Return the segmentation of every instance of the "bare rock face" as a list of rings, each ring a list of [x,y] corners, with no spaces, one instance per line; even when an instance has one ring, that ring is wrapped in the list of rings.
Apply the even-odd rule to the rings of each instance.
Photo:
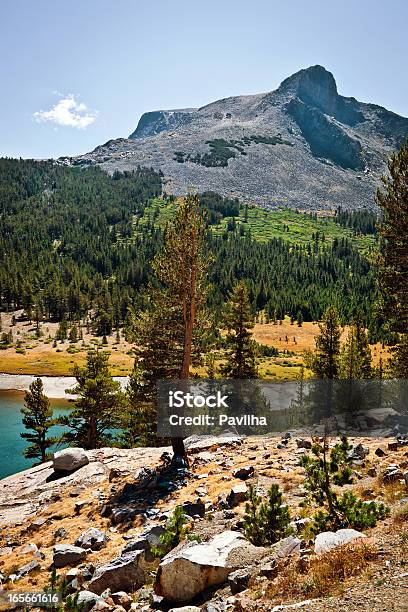
[[[264,549],[256,547],[249,543],[241,533],[230,531],[226,531],[212,538],[208,543],[198,544],[194,542],[184,543],[166,555],[160,564],[156,580],[155,589],[156,593],[171,601],[180,602],[188,601],[208,587],[225,582],[231,573],[260,557],[265,553]]]
[[[363,460],[369,453],[369,448],[365,447],[360,443],[355,446],[352,449],[348,456],[350,459],[354,461],[359,460]]]
[[[247,495],[248,491],[247,487],[243,482],[242,484],[238,484],[233,487],[232,488],[228,496],[227,500],[230,508],[232,508],[238,505],[242,502],[246,500]]]
[[[312,152],[315,157],[325,158],[345,169],[349,168],[355,170],[364,170],[364,161],[361,154],[362,150],[360,142],[356,139],[349,136],[348,133],[333,122],[317,109],[309,106],[298,99],[292,99],[287,106],[287,111],[294,119],[301,130],[303,136],[308,143]]]
[[[336,532],[322,532],[316,536],[314,548],[316,553],[323,553],[359,538],[367,538],[364,534],[354,529],[341,529]]]
[[[281,559],[286,558],[294,554],[300,554],[302,541],[298,538],[293,536],[289,536],[276,543],[273,548],[276,559]]]
[[[89,463],[89,459],[84,449],[80,448],[68,448],[62,450],[55,453],[53,459],[53,465],[54,471],[59,472],[72,472]]]
[[[246,480],[250,478],[254,475],[254,468],[252,465],[248,465],[239,468],[232,473],[234,477],[242,480]]]
[[[192,435],[185,439],[184,443],[187,450],[191,453],[198,453],[214,447],[239,446],[243,443],[243,437],[236,435],[223,435],[219,436],[207,435],[199,436],[201,435]]]
[[[36,560],[32,560],[32,561],[19,568],[17,572],[17,577],[18,579],[23,577],[30,573],[39,569],[40,569],[40,563]]]
[[[86,590],[79,592],[77,601],[78,605],[83,612],[89,612],[93,606],[100,601],[102,601],[102,598],[94,593]]]
[[[122,554],[105,565],[97,568],[92,578],[88,584],[88,590],[101,595],[105,589],[109,588],[113,591],[128,591],[133,592],[142,586],[146,580],[144,550],[136,550]]]
[[[89,549],[95,551],[99,550],[105,546],[107,542],[108,538],[104,532],[98,529],[94,528],[90,528],[79,536],[74,545],[84,548],[82,549]]]
[[[148,112],[144,113],[141,118],[136,129],[129,137],[132,139],[148,137],[170,129],[174,129],[189,122],[190,114],[196,109],[179,109],[181,110],[168,111],[164,110]]]
[[[245,590],[248,586],[249,581],[251,577],[251,572],[245,569],[237,570],[229,575],[228,580],[231,590],[231,592],[233,595]]]
[[[114,472],[119,476],[132,474],[137,480],[147,466],[157,466],[164,451],[170,452],[171,448],[151,448],[120,449],[116,448],[105,448],[85,451],[89,462],[78,469],[70,472],[66,471],[55,472],[53,462],[47,462],[0,480],[0,527],[26,523],[31,532],[38,531],[45,523],[47,518],[35,516],[37,512],[43,511],[52,501],[55,495],[64,495],[64,491],[71,487],[81,487],[88,490],[100,483],[109,482],[110,474]],[[190,453],[199,453],[203,450],[215,446],[236,446],[242,443],[242,438],[229,436],[218,437],[214,436],[201,437],[197,436],[186,440]],[[74,449],[65,449],[69,452]],[[58,460],[56,465],[61,465]],[[66,464],[64,459],[61,464]],[[78,506],[79,512],[82,506]]]
[[[62,544],[54,546],[53,563],[56,568],[61,568],[70,565],[74,565],[78,563],[84,559],[87,555],[87,551],[81,547],[69,545]]]
[[[151,528],[147,531],[141,534],[136,538],[134,540],[130,540],[123,549],[121,553],[125,554],[132,551],[139,551],[143,550],[145,554],[145,558],[147,561],[151,561],[155,558],[152,552],[152,548],[157,547],[160,543],[160,536],[165,532],[165,528],[161,525],[158,525]]]
[[[402,472],[396,464],[392,464],[388,466],[387,467],[382,476],[383,482],[386,484],[394,482],[397,482],[403,478],[403,474]]]
[[[113,601],[116,605],[116,606],[120,606],[126,610],[129,610],[133,601],[132,597],[130,595],[123,591],[118,591],[120,592],[112,593],[110,597]]]
[[[203,518],[205,514],[205,505],[200,499],[195,502],[188,502],[190,501],[184,502],[182,506],[185,513],[187,515],[191,517],[199,516],[199,517]]]

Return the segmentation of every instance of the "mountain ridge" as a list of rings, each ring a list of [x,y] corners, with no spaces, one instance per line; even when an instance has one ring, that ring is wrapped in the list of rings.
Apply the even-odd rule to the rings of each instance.
[[[270,207],[285,206],[307,210],[374,207],[374,193],[386,168],[387,157],[401,145],[408,133],[408,120],[380,106],[340,95],[333,74],[321,66],[317,65],[299,71],[285,79],[276,90],[264,93],[223,98],[201,107],[150,111],[142,115],[135,130],[128,137],[109,141],[88,154],[73,158],[62,158],[62,162],[82,165],[99,164],[109,172],[131,170],[138,166],[149,166],[162,173],[166,193],[180,195],[189,192],[215,191],[223,195]]]

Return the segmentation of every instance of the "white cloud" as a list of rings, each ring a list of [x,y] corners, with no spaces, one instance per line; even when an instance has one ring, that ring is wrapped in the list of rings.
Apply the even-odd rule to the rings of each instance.
[[[74,94],[70,94],[60,100],[48,111],[38,111],[33,114],[35,121],[40,122],[50,122],[60,126],[74,127],[80,129],[85,129],[95,121],[97,116],[97,111],[89,111],[86,105],[82,102],[77,101]]]

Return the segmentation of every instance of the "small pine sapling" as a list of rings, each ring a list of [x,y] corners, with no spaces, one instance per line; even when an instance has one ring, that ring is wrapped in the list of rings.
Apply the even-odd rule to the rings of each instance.
[[[275,543],[280,539],[289,535],[292,531],[290,525],[290,515],[288,507],[284,502],[283,495],[277,484],[273,484],[269,490],[265,499],[258,495],[255,487],[251,486],[249,489],[245,511],[244,520],[244,531],[246,536],[254,545],[259,546]]]
[[[300,465],[306,470],[306,477],[305,488],[308,492],[308,496],[302,506],[308,505],[311,501],[320,509],[314,514],[312,530],[317,533],[327,529],[336,529],[350,527],[361,529],[374,526],[379,519],[383,519],[389,512],[388,508],[382,503],[371,502],[367,503],[357,498],[353,493],[349,491],[340,496],[333,487],[336,486],[341,487],[352,482],[351,458],[350,454],[351,448],[346,436],[342,436],[340,441],[329,451],[329,438],[325,435],[322,445],[316,437],[312,448],[312,456],[306,454],[300,458]]]
[[[183,539],[187,537],[189,525],[189,520],[182,506],[178,505],[169,519],[167,523],[165,532],[160,537],[160,542],[158,546],[151,549],[154,555],[161,558],[180,543]]]

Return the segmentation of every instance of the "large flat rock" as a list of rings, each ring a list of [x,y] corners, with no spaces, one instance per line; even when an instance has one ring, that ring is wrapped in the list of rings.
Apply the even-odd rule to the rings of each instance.
[[[89,488],[108,481],[110,472],[113,469],[124,475],[132,474],[136,478],[139,471],[149,465],[157,465],[164,450],[170,451],[170,448],[123,449],[111,448],[103,448],[85,452],[90,462],[71,473],[59,475],[54,472],[53,462],[48,462],[0,480],[0,527],[24,522],[33,517],[39,509],[44,509],[51,501],[53,495],[58,492],[63,496],[69,488],[83,485]]]
[[[122,449],[109,447],[84,452],[89,462],[72,472],[60,473],[55,472],[51,461],[10,476],[0,480],[0,526],[20,524],[33,517],[38,510],[46,507],[55,492],[63,494],[69,488],[83,485],[89,488],[108,481],[110,472],[114,470],[124,476],[131,476],[136,479],[141,469],[148,467],[156,467],[160,462],[160,458],[163,452],[171,452],[171,447]],[[242,443],[242,438],[235,436],[197,436],[186,439],[186,448],[192,453],[215,446],[223,446]]]
[[[88,589],[92,592],[100,594],[108,588],[113,592],[120,591],[133,592],[142,586],[146,581],[144,550],[136,550],[122,554],[105,565],[98,567],[88,585]]]
[[[200,544],[193,542],[184,543],[166,555],[160,564],[155,586],[156,593],[171,601],[185,602],[190,600],[205,589],[213,585],[221,584],[226,581],[230,573],[244,566],[265,554],[265,549],[253,546],[240,532],[226,531],[212,538],[209,542]]]

